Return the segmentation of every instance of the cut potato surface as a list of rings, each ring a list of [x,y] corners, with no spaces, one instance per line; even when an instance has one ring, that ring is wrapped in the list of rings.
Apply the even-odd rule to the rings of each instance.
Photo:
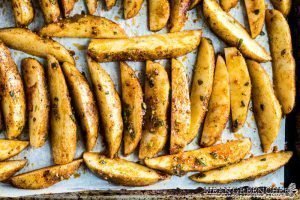
[[[168,0],[148,0],[149,12],[148,10],[149,22],[149,29],[152,31],[158,31],[165,27],[168,21],[170,14],[170,6]]]
[[[171,3],[171,8],[170,13],[171,11],[170,18],[170,32],[179,32],[184,26],[188,18],[187,16],[187,12],[190,6],[190,0],[172,0]]]
[[[17,172],[23,168],[26,165],[27,161],[25,160],[13,160],[15,161],[10,161],[0,162],[0,183],[1,181],[5,181],[7,180]]]
[[[9,140],[0,139],[0,161],[2,161],[10,158],[16,155],[26,148],[28,146],[29,142],[27,141]]]
[[[265,1],[263,0],[245,0],[245,5],[249,23],[251,35],[252,38],[256,38],[261,32],[265,21]]]

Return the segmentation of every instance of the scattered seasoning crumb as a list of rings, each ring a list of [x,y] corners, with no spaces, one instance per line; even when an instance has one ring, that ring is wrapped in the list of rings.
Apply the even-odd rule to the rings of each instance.
[[[263,158],[259,161],[266,161],[266,158]]]

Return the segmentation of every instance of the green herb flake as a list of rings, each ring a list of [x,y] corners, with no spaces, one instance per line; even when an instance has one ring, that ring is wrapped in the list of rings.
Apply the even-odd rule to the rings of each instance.
[[[259,161],[266,161],[266,158],[263,158]]]
[[[243,39],[239,39],[237,48],[240,49],[243,42]]]
[[[195,163],[196,165],[200,165],[204,167],[207,166],[205,162],[204,162],[202,158],[195,158]]]
[[[14,92],[12,91],[10,91],[9,94],[11,97],[14,97]]]
[[[99,163],[102,164],[106,164],[106,161],[104,160],[100,160]]]
[[[241,107],[245,107],[246,106],[244,102],[245,101],[241,101]]]
[[[215,152],[211,152],[210,154],[214,159],[218,158],[218,154]]]

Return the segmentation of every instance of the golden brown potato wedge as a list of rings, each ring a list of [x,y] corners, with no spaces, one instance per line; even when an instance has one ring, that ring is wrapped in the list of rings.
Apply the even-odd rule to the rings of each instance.
[[[292,0],[271,0],[271,2],[275,9],[280,11],[285,17],[288,16],[288,15],[290,12],[292,4]]]
[[[251,96],[251,82],[246,62],[244,58],[240,52],[234,47],[230,47],[224,49],[227,67],[229,75],[230,85],[230,105],[231,109],[232,127],[232,131],[235,132],[242,128],[247,118],[249,104]]]
[[[27,161],[25,160],[12,160],[14,161],[10,161],[0,162],[0,183],[1,181],[5,181],[7,180],[17,172],[23,168],[26,165]]]
[[[243,26],[230,15],[224,11],[222,9],[218,3],[214,0],[204,0],[203,5],[203,12],[207,22],[212,30],[223,40],[231,46],[235,46],[241,51],[243,55],[259,62],[266,62],[271,60],[271,58],[264,48],[259,45],[256,41],[251,38]]]
[[[218,141],[221,136],[222,132],[225,127],[229,117],[230,111],[230,94],[229,79],[229,75],[224,60],[220,54],[217,58],[215,71],[213,83],[213,87],[210,100],[209,102],[208,111],[206,115],[201,138],[200,145],[205,147],[210,146],[214,144]]]
[[[63,11],[64,17],[68,17],[73,9],[76,2],[76,0],[61,0],[62,7]]]
[[[189,93],[189,89],[186,71],[182,63],[176,59],[172,59],[171,68],[171,81],[172,79],[171,86],[171,99],[172,97],[171,104],[171,125],[170,148],[170,153],[173,154],[177,153],[182,152],[188,141],[187,140],[186,136],[188,132],[190,127],[191,115],[191,109]]]
[[[109,10],[116,4],[116,0],[105,0],[107,10]]]
[[[135,74],[134,70],[130,67],[124,62],[120,62],[121,88],[122,86],[122,108],[124,127],[124,154],[127,155],[131,154],[136,148],[141,138],[143,121],[143,92],[141,86],[137,77]]]
[[[32,0],[12,0],[12,6],[16,23],[16,25],[20,27],[29,25],[33,20],[35,14],[34,11],[31,1]]]
[[[41,189],[49,187],[65,179],[68,179],[77,171],[81,164],[83,160],[79,159],[67,164],[61,165],[57,165],[39,169],[18,175],[11,178],[11,184],[16,187],[18,188],[25,189]]]
[[[47,83],[43,66],[36,60],[32,58],[24,58],[21,63],[25,90],[26,95],[26,99],[28,120],[28,127],[29,131],[30,145],[36,148],[43,146],[47,138],[48,134],[49,122],[49,118],[50,102],[47,87]]]
[[[67,62],[74,63],[74,60],[67,49],[57,42],[51,39],[41,38],[36,34],[27,29],[19,28],[4,28],[0,30],[0,39],[4,43],[9,47],[14,49],[19,50],[32,55],[45,58],[49,55],[54,56],[58,61],[63,62]],[[18,38],[18,40],[15,39]]]
[[[268,75],[265,71],[260,65],[260,64],[254,61],[248,60],[247,59],[247,63],[252,83],[252,96],[254,116],[257,124],[258,130],[260,136],[262,147],[264,152],[268,152],[270,149],[272,144],[275,140],[279,132],[282,114],[280,105],[274,93],[273,87]]]
[[[189,0],[191,1],[189,9],[191,10],[192,9],[196,7],[202,0]]]
[[[89,57],[87,57],[88,67],[95,92],[99,110],[100,112],[100,116],[104,131],[107,147],[108,158],[113,158],[117,154],[121,144],[123,128],[123,125],[121,109],[121,101],[119,96],[116,90],[113,82],[111,78],[107,72],[96,62]]]
[[[88,49],[88,55],[99,62],[122,61],[130,60],[135,61],[155,60],[158,59],[178,57],[186,54],[192,51],[199,45],[201,37],[202,31],[200,30],[195,30],[193,31],[185,31],[176,33],[162,34],[156,34],[145,36],[134,37],[125,39],[93,39],[90,43]],[[0,34],[0,40],[1,38],[1,32]]]
[[[46,23],[51,23],[55,22],[59,19],[60,15],[60,10],[59,5],[57,0],[39,0],[40,6],[42,11],[44,15],[44,19]]]
[[[251,142],[248,138],[240,140],[230,141],[226,143],[213,146],[185,152],[177,154],[171,155],[162,156],[154,158],[149,159],[145,159],[145,163],[148,167],[165,172],[166,173],[174,175],[182,175],[187,172],[196,171],[206,171],[225,166],[234,163],[238,162],[246,156],[250,152],[251,148]]]
[[[220,1],[220,5],[224,11],[229,12],[230,10],[231,9],[237,6],[237,5],[239,1],[240,0],[220,0],[219,3]]]
[[[290,30],[289,25],[286,20],[282,13],[276,10],[266,10],[266,24],[269,37],[270,48],[273,62],[272,61],[273,73],[273,78],[275,93],[282,107],[283,113],[286,114],[290,113],[293,109],[295,104],[296,89],[295,72],[295,60],[293,56],[292,47],[292,42]]]
[[[157,172],[156,171],[139,164],[122,159],[118,158],[110,159],[101,154],[90,152],[86,152],[83,156],[84,161],[88,168],[93,172],[99,176],[104,179],[120,185],[129,186],[145,186],[153,184],[161,180],[168,178],[168,175],[164,175]]]
[[[85,1],[87,8],[88,12],[90,15],[94,15],[97,10],[98,4],[99,1],[97,0],[85,0]]]
[[[135,17],[139,12],[142,6],[143,2],[143,0],[123,0],[124,8],[124,17],[125,19],[129,19]]]
[[[184,26],[187,19],[187,12],[190,6],[190,0],[173,0],[171,1],[171,5],[170,24],[170,32],[179,32]]]
[[[76,153],[77,131],[76,121],[72,111],[70,100],[69,93],[65,79],[62,71],[60,66],[58,62],[54,57],[49,55],[47,58],[47,65],[49,88],[50,93],[51,111],[50,113],[51,137],[52,150],[54,162],[56,164],[66,164],[72,162]]]
[[[81,72],[73,65],[66,62],[62,64],[62,69],[70,91],[71,95],[73,99],[76,115],[79,116],[82,130],[83,130],[86,141],[86,145],[87,151],[91,151],[97,142],[99,125],[99,117],[94,96],[90,88],[87,80]]]
[[[152,31],[158,31],[165,27],[168,21],[170,14],[170,6],[168,0],[148,0],[148,7],[149,25],[149,29]]]
[[[6,135],[8,139],[14,139],[20,135],[25,125],[26,118],[25,114],[26,110],[24,89],[22,80],[16,65],[11,56],[9,49],[0,41],[0,70],[1,102],[1,109],[3,113],[6,129]]]
[[[167,119],[167,114],[169,102],[170,85],[167,73],[163,66],[157,63],[150,61],[146,61],[146,70],[145,93],[145,101],[147,109],[146,108],[145,123],[143,130],[142,137],[140,142],[139,153],[139,159],[151,158],[158,154],[162,150],[166,143],[168,137],[167,128],[168,124]]]
[[[45,26],[39,31],[39,35],[49,37],[72,37],[81,38],[79,37],[86,38],[127,38],[125,31],[116,23],[110,20],[103,17],[88,15],[75,15],[74,17],[66,18],[68,19],[63,19],[55,23],[49,24]]]
[[[252,38],[256,38],[261,32],[265,21],[265,1],[263,0],[245,0],[245,6],[248,18],[248,22],[249,22],[251,36]]]
[[[271,173],[277,170],[286,164],[292,156],[292,152],[286,152],[282,151],[280,152],[267,154],[247,159],[235,164],[229,165],[220,169],[216,169],[206,172],[198,174],[192,175],[190,178],[194,181],[202,183],[210,183],[208,184],[217,183],[223,184],[230,183],[236,181],[244,181],[253,180]]]
[[[10,158],[16,155],[22,151],[28,146],[29,142],[27,141],[8,140],[1,139],[0,140],[0,161],[2,161]]]
[[[202,38],[201,41],[198,52],[197,61],[194,70],[193,80],[192,84],[191,95],[191,123],[189,131],[187,135],[187,142],[189,143],[195,138],[199,131],[200,126],[204,118],[207,111],[208,105],[212,90],[213,80],[215,65],[215,53],[213,45],[210,39],[206,38]]]

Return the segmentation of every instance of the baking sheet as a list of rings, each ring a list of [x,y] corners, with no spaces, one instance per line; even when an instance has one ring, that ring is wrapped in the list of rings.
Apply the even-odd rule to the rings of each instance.
[[[272,186],[283,187],[284,177],[284,172],[283,168],[274,173],[254,181],[240,182],[224,185],[207,185],[193,182],[188,177],[191,173],[183,177],[172,176],[172,178],[147,187],[127,187],[114,185],[97,177],[89,171],[86,167],[82,166],[76,175],[68,180],[63,181],[49,188],[40,190],[24,190],[13,188],[8,184],[0,183],[0,197],[13,197],[29,195],[55,193],[71,192],[91,190],[118,190],[122,189],[133,190],[153,190],[174,189],[178,188],[183,189],[194,189],[200,187],[236,187],[249,186],[253,187],[264,186]],[[97,14],[117,22],[125,29],[127,34],[131,36],[139,35],[154,34],[148,30],[147,19],[147,2],[144,2],[143,6],[139,14],[134,18],[130,20],[123,20],[123,9],[121,0],[117,0],[117,5],[110,11],[105,11],[103,2],[101,0]],[[46,145],[38,149],[28,148],[13,159],[27,159],[29,164],[18,173],[26,172],[53,164],[50,150],[49,141]],[[229,139],[237,139],[244,136],[251,138],[253,144],[251,153],[255,155],[262,154],[259,138],[250,103],[250,110],[244,127],[237,133],[230,133],[228,124],[222,135],[222,142],[226,142]],[[201,8],[199,7],[188,12],[189,19],[186,24],[184,29],[197,29],[201,28],[204,36],[212,39],[216,52],[223,52],[225,44],[221,41],[212,33],[204,22]],[[74,51],[77,67],[88,75],[85,58],[88,39],[55,39],[69,49]],[[9,0],[0,0],[0,27],[10,27],[14,26],[14,20],[11,8],[11,4]],[[103,63],[102,66],[108,71],[115,83],[118,90],[120,90],[120,85],[119,68],[117,63]],[[229,12],[248,29],[247,19],[243,1],[240,1],[237,7]],[[192,70],[195,63],[196,51],[179,58],[187,68],[189,80],[191,82],[192,74]],[[43,24],[43,19],[42,14],[37,4],[38,1],[34,1],[36,14],[35,21],[28,27],[32,30],[38,30]],[[284,149],[285,143],[285,119],[282,119],[280,132],[275,143],[279,150]],[[144,69],[145,63],[139,62],[128,62],[128,64],[136,70],[143,85]],[[11,50],[13,58],[19,67],[22,59],[26,57],[32,56],[19,51]],[[81,13],[86,10],[83,0],[79,0],[76,4],[75,8],[72,12],[72,15]],[[76,158],[80,157],[84,150],[83,139],[79,132],[78,138]],[[267,34],[258,36],[256,40],[264,47],[269,50]],[[100,136],[96,145],[95,151],[100,151],[104,149],[102,136]],[[199,140],[197,137],[193,142],[186,147],[186,150],[197,149]],[[262,65],[272,77],[271,63],[266,63]],[[137,161],[137,152],[125,158],[129,160]],[[25,130],[20,139],[28,139],[28,132]],[[169,61],[159,61],[162,63],[169,69]],[[163,29],[158,33],[165,33],[167,29]],[[268,7],[271,7],[269,0],[266,0]],[[0,138],[4,138],[4,134],[0,134]],[[262,32],[266,33],[265,26]],[[44,62],[43,58],[38,60]]]

